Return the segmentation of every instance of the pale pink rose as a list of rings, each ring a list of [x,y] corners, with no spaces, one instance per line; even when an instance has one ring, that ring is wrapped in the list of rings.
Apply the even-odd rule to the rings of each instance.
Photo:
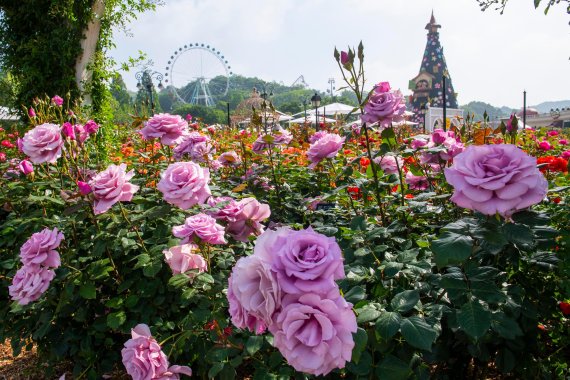
[[[156,188],[163,193],[164,200],[183,209],[187,209],[197,204],[204,203],[211,194],[208,184],[210,177],[209,169],[200,167],[197,163],[191,162],[178,162],[172,164],[162,173],[161,178]]]
[[[405,182],[408,184],[410,189],[419,190],[424,190],[428,188],[429,187],[429,183],[426,177],[424,176],[417,176],[413,174],[411,173],[413,172],[408,172],[407,174],[406,172]]]
[[[218,220],[221,220],[227,222],[235,222],[238,218],[238,216],[241,212],[243,207],[241,204],[230,197],[209,197],[207,203],[209,207],[216,208],[215,210],[206,210],[205,213],[209,215]]]
[[[398,174],[399,170],[402,170],[403,166],[403,159],[399,157],[389,156],[384,156],[382,157],[378,157],[374,159],[374,162],[379,165],[385,174]]]
[[[228,299],[230,307],[229,309],[233,324],[239,328],[247,328],[254,333],[259,334],[265,331],[268,326],[272,325],[281,304],[281,290],[278,281],[271,269],[270,265],[264,262],[260,256],[252,255],[247,257],[243,257],[238,260],[233,269],[228,281]]]
[[[209,159],[209,155],[216,151],[215,150],[212,144],[209,136],[193,131],[182,137],[182,138],[173,150],[174,158],[178,160],[182,159],[185,155],[190,157],[193,161],[201,162],[205,161],[205,157]]]
[[[325,131],[316,131],[309,139],[309,143],[313,144],[314,143],[321,138],[329,134]]]
[[[336,368],[344,368],[346,363],[350,361],[352,356],[352,351],[355,345],[353,335],[357,330],[356,316],[352,310],[352,305],[346,302],[337,289],[333,289],[326,295],[308,293],[293,295],[286,295],[282,301],[282,309],[270,329],[274,336],[274,345],[281,353],[290,365],[298,371],[315,375],[326,375]]]
[[[25,134],[22,140],[22,151],[27,155],[34,164],[38,164],[47,162],[51,163],[55,163],[62,153],[62,147],[64,142],[61,135],[61,129],[58,125],[45,123],[37,126]]]
[[[238,166],[240,165],[242,161],[238,155],[235,151],[229,151],[223,153],[219,156],[217,160],[225,167]]]
[[[134,177],[134,169],[126,173],[126,164],[123,163],[118,166],[113,164],[103,171],[99,173],[89,181],[89,185],[92,190],[94,199],[94,212],[96,215],[106,212],[116,203],[120,201],[131,201],[134,194],[140,187],[129,182]]]
[[[236,222],[229,222],[226,228],[226,232],[239,241],[247,242],[249,236],[262,234],[264,227],[260,222],[268,218],[271,214],[269,205],[260,203],[254,198],[243,198],[238,203],[241,210],[236,217]]]
[[[20,259],[24,265],[41,265],[45,267],[58,268],[60,265],[60,256],[57,250],[62,240],[64,240],[64,235],[56,227],[52,230],[45,228],[43,231],[34,233],[20,248]]]
[[[328,133],[311,144],[307,152],[307,155],[311,163],[308,167],[312,169],[325,158],[332,158],[336,156],[338,152],[342,147],[345,141],[345,137],[342,137],[337,134]]]
[[[201,273],[207,271],[207,263],[201,255],[194,253],[199,251],[199,247],[194,244],[182,244],[184,245],[175,246],[163,251],[166,261],[174,274],[181,274],[193,269],[197,269],[197,273]]]
[[[181,243],[184,244],[192,242],[196,238],[208,244],[226,244],[227,242],[224,237],[224,227],[218,224],[214,218],[206,214],[201,213],[196,215],[191,216],[186,219],[183,225],[175,226],[171,229],[174,236],[182,239]]]
[[[12,299],[22,305],[26,305],[31,302],[35,301],[40,298],[43,293],[48,289],[50,283],[55,276],[55,272],[52,270],[42,266],[33,264],[31,265],[25,265],[17,271],[12,281],[12,285],[9,286],[9,293]]]
[[[310,292],[325,294],[337,287],[335,280],[341,279],[345,277],[342,255],[341,250],[334,237],[329,237],[313,231],[311,227],[297,231],[284,226],[275,230],[267,230],[257,238],[254,249],[254,254],[270,264],[272,270],[276,275],[280,285],[284,292],[291,294]]]
[[[361,117],[362,122],[365,122],[371,124],[377,122],[382,127],[389,127],[392,122],[398,122],[403,120],[406,107],[403,100],[403,96],[400,91],[391,91],[390,86],[388,82],[381,82],[375,86],[370,95],[367,102],[364,107],[364,111]]]
[[[208,162],[209,166],[209,167],[211,171],[216,172],[220,170],[223,166],[218,160],[213,160]]]
[[[151,335],[149,327],[145,324],[140,324],[130,331],[132,338],[125,342],[124,347],[121,351],[122,361],[128,374],[135,380],[176,380],[180,378],[180,374],[191,376],[192,372],[190,368],[186,366],[169,366],[168,358],[164,353],[158,343]]]
[[[518,210],[524,209],[543,200],[548,190],[548,183],[537,167],[537,161],[535,157],[530,156],[514,145],[504,144],[469,146],[465,151],[454,158],[453,166],[445,169],[445,176],[450,185],[454,186],[454,194],[450,199],[460,207],[476,210],[486,215],[498,215],[509,216]]]
[[[140,133],[144,139],[160,138],[162,144],[167,145],[174,145],[180,143],[185,135],[188,134],[188,123],[178,115],[173,115],[166,113],[160,113],[152,117],[146,122],[144,128],[140,129]]]
[[[419,139],[415,138],[417,139],[413,139],[411,143],[411,148],[414,149],[418,149],[427,145],[429,143],[425,140],[423,139]]]

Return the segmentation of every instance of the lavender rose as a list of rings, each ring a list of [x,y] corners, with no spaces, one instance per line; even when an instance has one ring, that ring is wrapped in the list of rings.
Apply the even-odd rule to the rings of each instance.
[[[30,160],[33,164],[38,164],[47,162],[52,163],[56,162],[61,155],[64,142],[61,134],[61,130],[60,126],[53,124],[46,123],[38,126],[27,132],[22,139],[22,152],[29,156]]]
[[[282,227],[275,230],[268,230],[257,239],[254,249],[254,254],[259,256],[269,263],[274,271],[284,292],[292,294],[311,292],[322,294],[327,294],[331,289],[336,288],[335,280],[344,278],[345,276],[341,251],[334,238],[314,232],[310,227],[304,230],[295,231],[287,227]]]
[[[50,283],[55,276],[55,272],[52,270],[42,266],[33,264],[25,265],[17,271],[12,281],[12,285],[9,286],[9,293],[12,299],[16,301],[21,305],[26,305],[31,302],[35,301],[40,298],[43,293],[48,289]]]
[[[403,96],[400,91],[391,91],[390,86],[388,82],[382,82],[375,86],[370,95],[369,99],[364,108],[364,112],[361,116],[361,121],[371,124],[377,122],[382,127],[389,127],[392,122],[399,122],[403,120],[406,107],[403,101]]]
[[[47,267],[56,268],[60,266],[60,255],[56,250],[65,236],[56,227],[52,230],[45,228],[43,231],[34,233],[20,248],[20,259],[24,265],[40,265]]]
[[[524,209],[543,200],[548,189],[548,182],[536,166],[537,162],[535,158],[528,155],[514,145],[504,144],[493,145],[470,146],[454,158],[453,166],[445,169],[445,177],[455,190],[451,200],[459,206],[478,211],[486,215],[499,214],[505,216],[509,216],[518,210]]]
[[[134,176],[134,169],[126,173],[126,164],[120,164],[119,166],[112,164],[105,170],[99,173],[93,178],[88,183],[92,191],[94,199],[94,214],[100,214],[106,212],[116,203],[120,201],[131,201],[134,193],[138,191],[139,186],[127,182]]]
[[[382,157],[378,157],[374,159],[374,162],[381,167],[385,174],[397,174],[403,167],[403,161],[400,157],[388,156],[384,156]]]
[[[209,197],[207,203],[211,208],[217,208],[214,210],[208,210],[204,212],[209,215],[218,220],[221,220],[227,222],[235,222],[238,220],[238,216],[241,212],[244,206],[230,197]]]
[[[351,359],[354,342],[352,334],[357,331],[356,318],[352,310],[352,305],[346,302],[340,295],[337,289],[332,289],[330,293],[325,296],[313,293],[308,293],[300,295],[286,295],[282,302],[282,310],[279,314],[276,322],[271,328],[274,338],[274,343],[289,364],[299,371],[316,375],[325,375],[337,368],[344,368],[345,364]]]
[[[307,152],[307,155],[311,163],[308,168],[314,168],[321,161],[326,158],[331,158],[336,156],[338,152],[342,147],[346,137],[342,137],[337,134],[328,133],[311,144]]]
[[[309,143],[312,144],[314,143],[321,138],[329,134],[328,132],[324,131],[316,131],[309,139]]]
[[[156,188],[163,193],[164,200],[183,209],[187,209],[197,204],[204,203],[211,194],[208,184],[210,178],[209,169],[200,167],[197,163],[192,162],[178,162],[170,165],[162,174],[161,179]]]
[[[195,237],[206,243],[213,244],[225,244],[227,243],[224,237],[224,227],[216,223],[216,219],[206,214],[201,213],[196,215],[188,217],[183,225],[176,226],[172,228],[173,235],[183,239],[180,243],[185,244],[191,242]]]
[[[174,156],[177,160],[182,159],[185,155],[189,156],[193,160],[199,162],[205,161],[205,157],[210,157],[208,156],[216,151],[210,142],[211,138],[198,132],[191,132],[187,135],[182,137],[181,141],[178,144],[173,150]]]
[[[155,379],[168,380],[172,380],[179,379],[181,373],[191,377],[192,372],[190,368],[186,366],[169,366],[168,358],[162,351],[160,346],[156,340],[152,337],[149,327],[145,324],[140,324],[130,331],[132,338],[125,342],[124,347],[121,351],[122,361],[129,375],[135,380],[151,380]]]
[[[238,202],[239,207],[241,210],[236,216],[236,220],[227,224],[226,232],[238,241],[247,242],[249,236],[262,234],[264,228],[260,222],[268,218],[271,214],[269,205],[260,203],[254,198],[249,197],[243,199]]]
[[[218,161],[222,166],[226,167],[239,166],[242,162],[240,158],[235,151],[229,151],[223,153],[218,157]]]
[[[175,246],[163,251],[166,261],[174,274],[184,273],[193,269],[197,269],[197,273],[201,273],[207,271],[207,263],[201,255],[193,253],[199,250],[198,246],[194,244],[182,244],[184,245]]]
[[[238,260],[233,269],[231,276],[229,277],[228,292],[228,298],[230,305],[230,315],[235,326],[239,328],[249,328],[253,333],[259,334],[265,331],[267,327],[272,325],[281,304],[281,290],[277,280],[269,265],[263,261],[261,257],[252,255]]]
[[[412,173],[413,172],[408,172],[407,174],[406,172],[405,182],[408,184],[410,189],[419,190],[424,190],[428,188],[429,184],[428,179],[424,176],[417,176]]]
[[[181,141],[184,135],[188,134],[188,123],[178,115],[173,115],[166,113],[162,113],[155,115],[146,122],[144,128],[141,129],[140,133],[144,139],[160,138],[163,145],[175,145]]]

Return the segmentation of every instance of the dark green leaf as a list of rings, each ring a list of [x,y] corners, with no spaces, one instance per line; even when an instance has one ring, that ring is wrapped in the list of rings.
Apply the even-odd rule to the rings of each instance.
[[[376,322],[376,329],[380,335],[383,339],[388,340],[392,337],[399,331],[402,319],[400,314],[396,312],[383,312]]]
[[[264,341],[264,337],[262,336],[250,336],[247,341],[245,345],[245,347],[247,351],[250,355],[254,355],[256,352],[260,350],[262,346]]]
[[[492,328],[503,338],[513,340],[518,336],[522,336],[523,333],[517,322],[512,318],[501,312],[493,314],[493,318],[491,324]]]
[[[431,351],[432,346],[438,335],[438,333],[436,329],[428,324],[424,319],[416,316],[413,316],[408,318],[403,319],[401,325],[401,333],[408,343],[413,346],[424,350]]]
[[[95,299],[96,297],[96,289],[94,284],[89,282],[88,282],[81,285],[79,291],[80,296],[86,299]]]
[[[357,319],[358,323],[364,323],[376,320],[381,314],[381,313],[375,306],[371,305],[367,305],[362,308],[356,310],[357,314]]]
[[[446,231],[436,240],[432,242],[432,249],[435,255],[435,260],[438,267],[443,267],[452,264],[460,264],[470,256],[472,251],[473,241],[471,237],[451,232]]]
[[[360,286],[356,286],[351,288],[348,292],[344,294],[345,299],[349,302],[354,304],[358,302],[359,301],[366,299],[367,296],[364,288]]]
[[[378,380],[404,380],[408,379],[412,372],[412,371],[408,364],[400,359],[392,355],[387,355],[382,361],[379,366],[376,372]]]
[[[468,335],[477,340],[485,334],[491,325],[491,313],[483,308],[479,302],[466,302],[457,313],[457,320],[459,327],[465,331]]]
[[[391,306],[393,310],[402,313],[404,313],[412,309],[418,302],[420,298],[419,291],[415,290],[409,290],[396,294],[391,301]]]
[[[356,333],[353,336],[355,344],[352,354],[352,360],[354,363],[358,363],[362,353],[365,350],[368,338],[367,332],[363,328],[358,328]]]
[[[212,379],[216,377],[222,370],[224,367],[224,363],[222,363],[218,362],[213,365],[208,372],[208,378]]]
[[[124,311],[120,311],[112,313],[111,313],[107,315],[107,326],[113,329],[116,329],[120,327],[126,320],[126,315]]]
[[[473,294],[481,300],[490,303],[495,303],[499,302],[504,301],[506,297],[504,293],[497,287],[495,283],[488,281],[470,281],[470,287]]]

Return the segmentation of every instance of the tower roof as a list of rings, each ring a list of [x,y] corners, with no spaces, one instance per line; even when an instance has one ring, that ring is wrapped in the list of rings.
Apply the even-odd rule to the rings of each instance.
[[[431,19],[430,17],[430,22],[427,24],[426,25],[425,29],[429,31],[429,33],[437,33],[439,28],[441,28],[441,25],[437,24],[437,23],[434,16],[433,10],[432,9]]]

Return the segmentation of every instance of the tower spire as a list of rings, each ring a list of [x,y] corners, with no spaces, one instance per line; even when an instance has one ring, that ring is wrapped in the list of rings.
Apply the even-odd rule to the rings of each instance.
[[[425,29],[429,31],[429,33],[438,33],[438,29],[441,28],[441,25],[437,24],[436,20],[435,19],[433,9],[432,10],[430,21],[426,26]]]

